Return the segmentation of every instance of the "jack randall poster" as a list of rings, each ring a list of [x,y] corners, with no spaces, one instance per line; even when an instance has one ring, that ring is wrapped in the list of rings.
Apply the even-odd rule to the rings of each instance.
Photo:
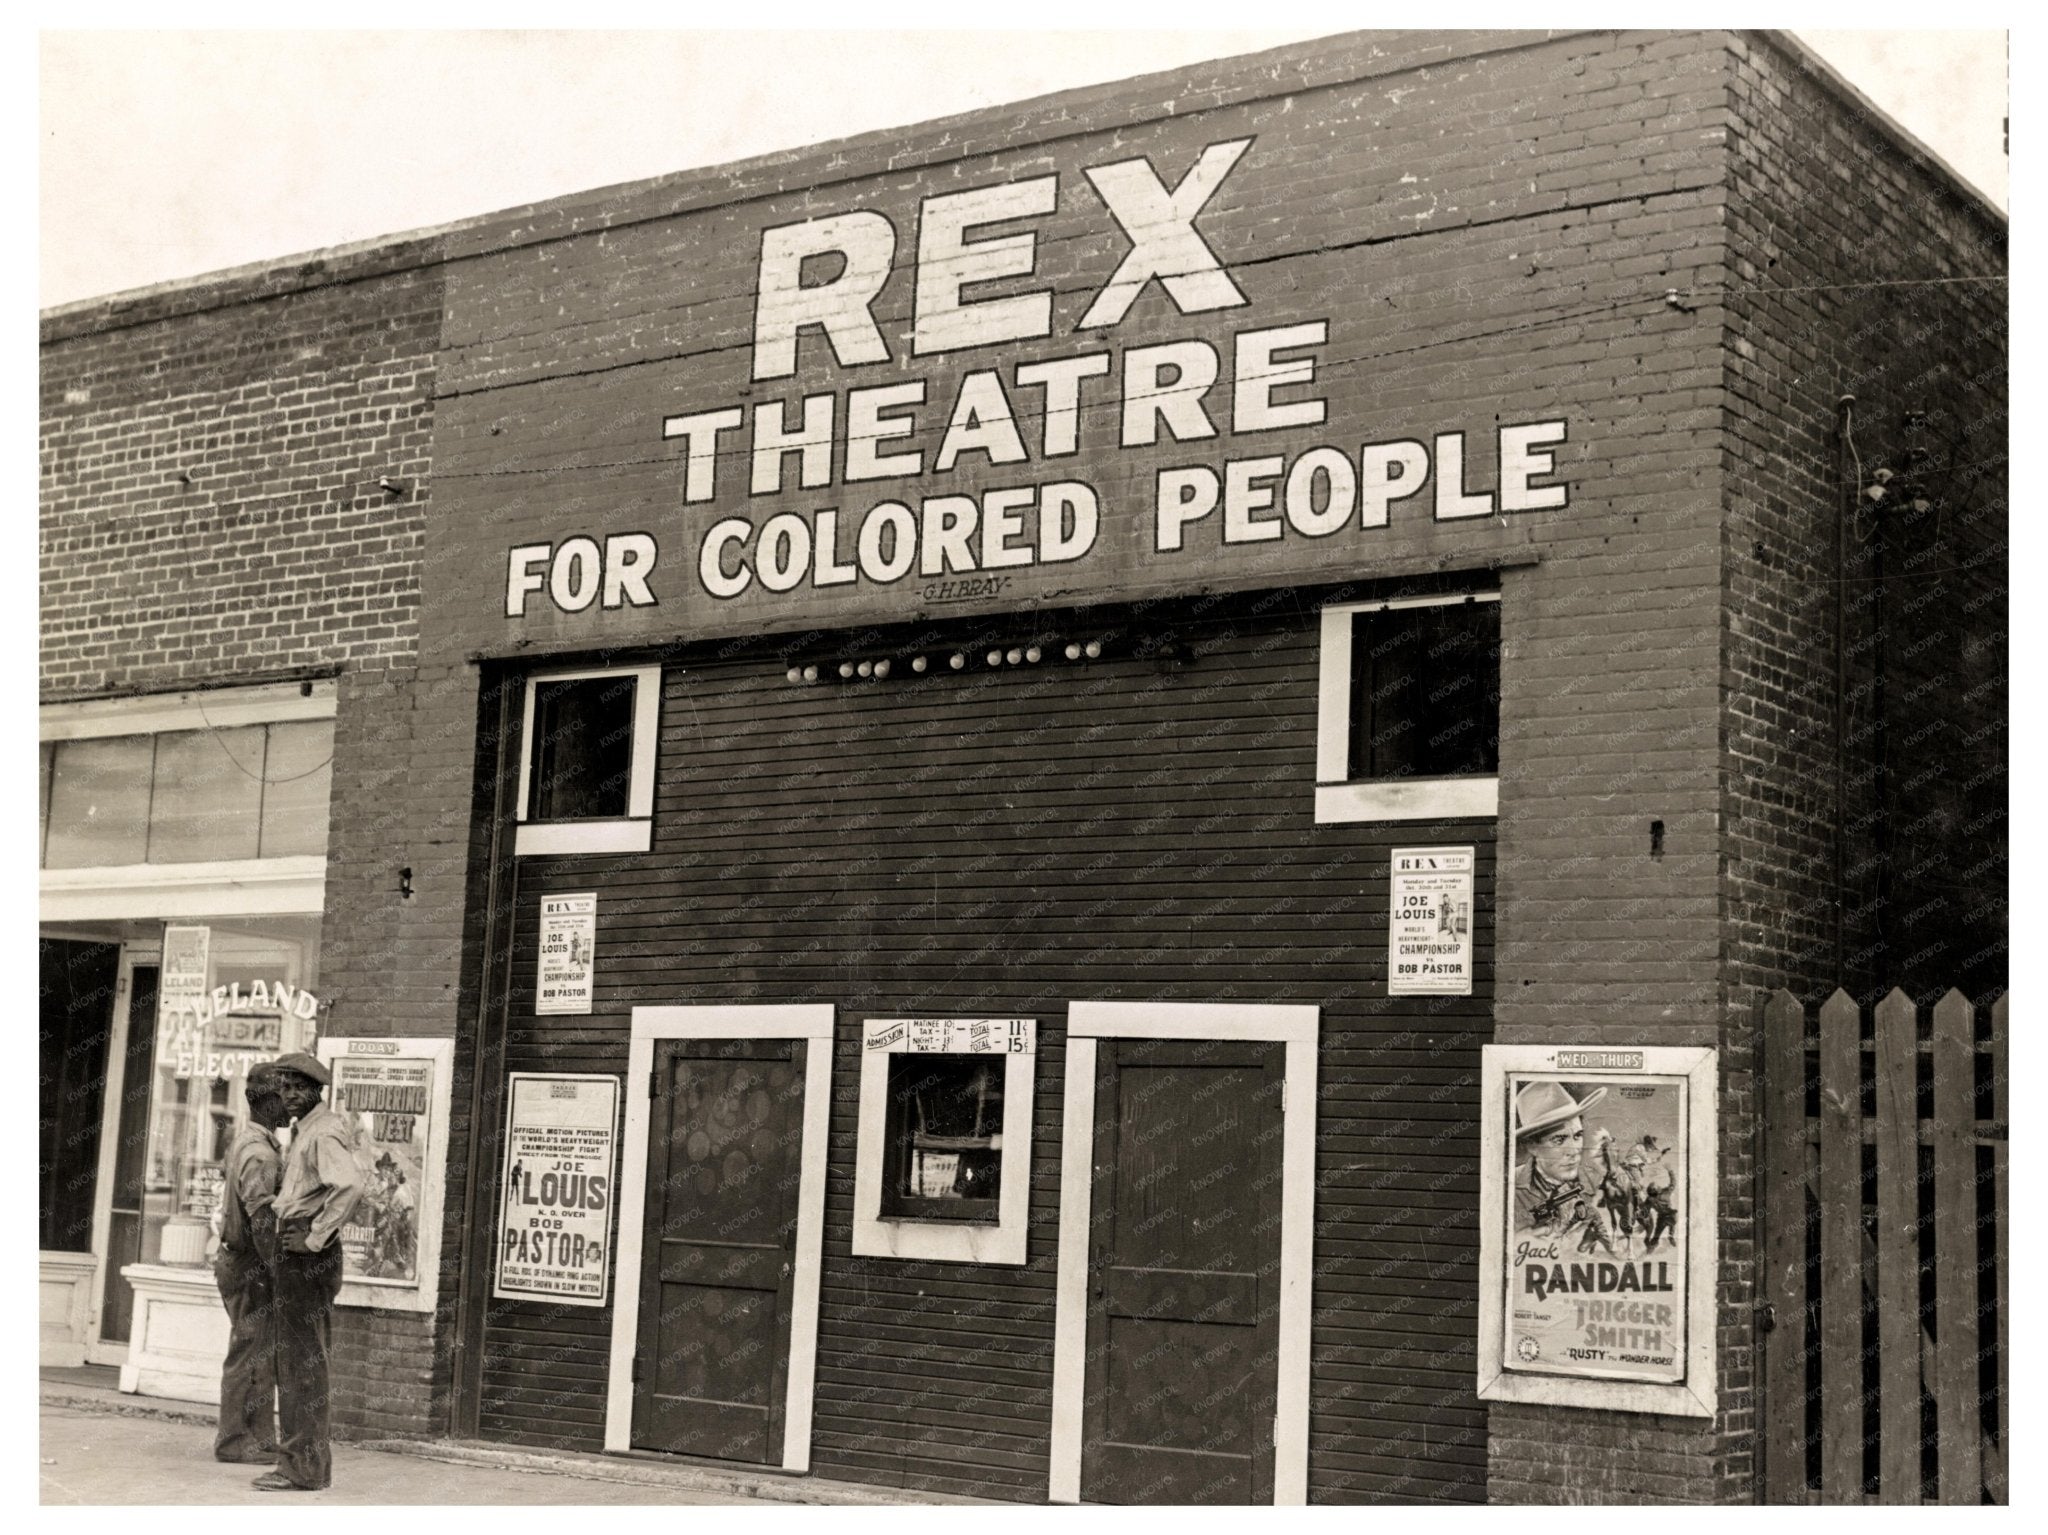
[[[1711,1416],[1715,1401],[1714,1341],[1716,1052],[1706,1047],[1642,1046],[1487,1045],[1482,1052],[1482,1214],[1478,1377],[1480,1397]]]
[[[614,1196],[619,1083],[616,1077],[514,1073],[509,1077],[503,1203],[494,1292],[496,1298],[546,1300],[564,1304],[601,1307],[607,1300],[608,1238]]]
[[[596,895],[592,893],[543,896],[541,904],[535,1010],[537,1014],[590,1014],[593,1000]]]
[[[1470,995],[1472,990],[1472,921],[1474,890],[1474,848],[1468,847],[1394,849],[1390,859],[1388,995]]]
[[[376,1053],[382,1041],[350,1040],[351,1052],[332,1061],[334,1108],[349,1119],[357,1132],[357,1160],[365,1175],[364,1193],[341,1232],[345,1279],[376,1284],[417,1285],[420,1273],[421,1203],[434,1100],[436,1062],[429,1059],[398,1057],[396,1042],[389,1042],[390,1055]]]

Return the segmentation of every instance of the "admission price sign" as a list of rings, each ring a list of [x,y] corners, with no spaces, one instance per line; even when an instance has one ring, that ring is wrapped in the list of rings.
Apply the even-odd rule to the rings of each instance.
[[[1470,846],[1396,849],[1390,858],[1390,903],[1387,995],[1471,995],[1473,978],[1472,939],[1474,849]]]
[[[599,1308],[607,1302],[608,1238],[615,1185],[619,1084],[612,1076],[512,1073],[509,1078],[501,1222],[494,1291],[496,1298],[541,1300]]]

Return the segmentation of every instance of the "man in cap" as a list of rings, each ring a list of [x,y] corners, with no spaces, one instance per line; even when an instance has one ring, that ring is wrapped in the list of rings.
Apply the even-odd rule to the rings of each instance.
[[[279,1059],[285,1105],[297,1118],[276,1203],[277,1251],[274,1275],[280,1440],[276,1471],[254,1481],[260,1490],[320,1490],[330,1485],[331,1468],[328,1360],[332,1306],[342,1284],[343,1255],[338,1234],[363,1192],[364,1179],[356,1157],[356,1136],[349,1122],[321,1102],[322,1091],[331,1081],[329,1070],[310,1054],[296,1053]]]
[[[1605,1096],[1605,1087],[1597,1087],[1580,1099],[1563,1084],[1545,1078],[1524,1083],[1515,1097],[1515,1150],[1518,1161],[1514,1176],[1515,1231],[1547,1227],[1561,1232],[1569,1223],[1579,1200],[1586,1199],[1589,1210],[1598,1200],[1598,1187],[1585,1182],[1581,1170],[1585,1141],[1582,1113]]]
[[[226,1156],[221,1208],[221,1239],[213,1270],[230,1323],[230,1341],[223,1365],[215,1458],[227,1462],[272,1462],[276,1452],[272,1255],[276,1228],[274,1202],[281,1177],[281,1157],[273,1132],[287,1121],[282,1074],[269,1062],[251,1067],[243,1091],[249,1107],[249,1122],[237,1133]]]

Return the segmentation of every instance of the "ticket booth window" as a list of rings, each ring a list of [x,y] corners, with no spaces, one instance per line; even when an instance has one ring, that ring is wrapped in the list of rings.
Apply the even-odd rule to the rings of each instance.
[[[887,1172],[883,1186],[882,1213],[899,1218],[993,1222],[997,1219],[1003,1174],[1004,1057],[995,1055],[895,1054],[888,1058]]]

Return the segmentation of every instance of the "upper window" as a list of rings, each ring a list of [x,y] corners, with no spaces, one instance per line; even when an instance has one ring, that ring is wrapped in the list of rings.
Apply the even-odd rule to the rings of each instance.
[[[528,679],[517,818],[516,851],[521,854],[644,851],[651,846],[653,780],[661,669],[653,666],[554,673]]]
[[[1319,696],[1317,821],[1426,819],[1497,814],[1498,807],[1500,636],[1498,592],[1408,598],[1326,608],[1323,614]]]
[[[46,740],[42,743],[42,867],[53,869],[249,860],[326,853],[334,722],[321,719],[142,734],[105,734]]]

